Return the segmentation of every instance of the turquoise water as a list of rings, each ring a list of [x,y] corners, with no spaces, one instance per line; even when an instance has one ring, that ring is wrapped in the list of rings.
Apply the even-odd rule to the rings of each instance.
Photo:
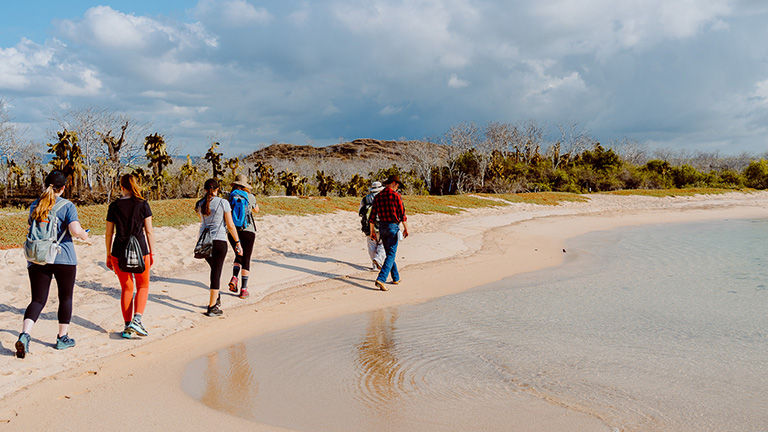
[[[507,408],[524,395],[594,416],[614,428],[631,431],[768,431],[768,220],[727,220],[702,223],[650,226],[587,234],[568,243],[567,263],[559,267],[524,275],[419,305],[404,306],[327,321],[259,337],[197,361],[189,367],[184,383],[188,392],[208,404],[246,418],[301,430],[513,430],[506,421],[486,421],[486,417],[512,415]]]

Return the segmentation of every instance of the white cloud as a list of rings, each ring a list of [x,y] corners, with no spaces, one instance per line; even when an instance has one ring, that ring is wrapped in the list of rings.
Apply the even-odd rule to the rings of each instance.
[[[271,22],[273,17],[267,9],[263,7],[256,7],[245,0],[201,0],[195,8],[195,12],[198,17],[205,17],[217,19],[224,25],[239,27],[248,26],[254,24],[265,24]]]
[[[97,6],[87,10],[83,18],[77,21],[67,20],[59,22],[59,28],[63,35],[74,41],[103,49],[114,50],[120,50],[124,52],[151,52],[155,54],[173,49],[193,47],[203,44],[214,48],[217,43],[215,38],[205,31],[199,23],[176,24],[167,24],[151,18],[124,13],[113,9],[108,6]]]
[[[611,0],[559,0],[547,2],[536,2],[533,7],[534,14],[539,17],[544,34],[550,33],[550,46],[561,53],[580,53],[597,54],[602,57],[620,50],[630,48],[645,48],[666,39],[677,39],[693,37],[709,24],[722,23],[722,18],[731,15],[730,0],[651,0],[618,2]]]
[[[226,2],[222,6],[222,15],[227,21],[229,23],[233,25],[246,25],[254,23],[267,23],[272,19],[272,15],[263,7],[257,8],[243,0],[235,0]]]
[[[214,48],[218,47],[218,41],[216,37],[205,30],[205,27],[199,22],[192,23],[187,23],[183,26],[193,35],[198,39],[204,42],[205,45],[209,47]]]
[[[89,96],[98,94],[102,87],[102,82],[98,79],[94,70],[82,66],[66,65],[61,65],[59,68],[63,76],[55,77],[51,85],[57,89],[56,94],[64,96]]]
[[[761,104],[768,105],[768,79],[755,83],[755,89],[752,97]]]
[[[469,82],[466,81],[461,79],[455,74],[451,74],[448,81],[448,86],[452,88],[463,88],[468,86]]]
[[[380,115],[385,116],[390,116],[399,113],[402,109],[402,107],[398,107],[390,105],[386,105],[386,106],[382,108],[379,112]]]
[[[164,99],[168,97],[168,93],[167,92],[152,90],[148,90],[140,93],[140,95],[144,97],[151,98]]]
[[[0,49],[0,88],[19,90],[28,86],[31,79],[30,75],[35,69],[48,66],[53,58],[53,51],[52,49],[39,46],[28,40],[23,39],[17,46],[5,49]]]
[[[229,143],[226,151],[248,151],[253,144],[277,141],[326,143],[338,141],[338,137],[374,136],[384,138],[437,136],[451,124],[467,119],[513,121],[531,118],[551,123],[576,121],[608,137],[632,133],[642,141],[644,131],[665,131],[649,138],[679,145],[670,135],[693,137],[715,118],[745,127],[744,137],[754,134],[760,121],[768,116],[768,70],[762,45],[741,42],[766,40],[768,30],[757,24],[768,11],[764,7],[754,16],[739,3],[722,0],[657,0],[616,2],[607,0],[515,1],[514,6],[494,0],[338,0],[311,3],[305,0],[201,0],[192,9],[169,16],[132,14],[105,6],[92,7],[77,19],[61,21],[54,31],[58,39],[0,48],[0,91],[12,94],[20,108],[18,117],[44,131],[49,128],[50,106],[94,104],[126,112],[154,122],[159,130],[194,147],[203,147],[211,135]],[[734,128],[721,128],[723,132],[707,129],[714,143],[735,135]],[[730,111],[716,108],[727,94],[736,95]]]
[[[310,7],[308,3],[303,3],[300,8],[290,13],[288,17],[290,21],[296,25],[302,25],[306,24],[309,20],[311,11],[310,12]]]
[[[533,112],[552,114],[552,108],[558,109],[557,105],[569,105],[573,100],[585,94],[587,86],[580,74],[575,71],[563,74],[555,74],[549,71],[558,63],[550,59],[545,60],[533,60],[525,62],[530,68],[530,73],[524,77],[525,93],[522,98]]]
[[[98,77],[96,71],[76,61],[71,62],[66,59],[63,51],[64,45],[55,42],[47,46],[39,45],[24,38],[17,46],[5,49],[0,48],[0,89],[23,91],[30,91],[34,93],[47,93],[64,96],[79,96],[96,94],[102,88],[102,83]]]
[[[438,65],[443,67],[454,68],[466,66],[470,61],[472,54],[472,42],[453,27],[476,24],[480,15],[470,1],[464,0],[439,1],[435,0],[375,0],[363,4],[347,1],[335,3],[332,10],[335,18],[353,33],[370,39],[377,49],[376,55],[394,65],[419,70]]]
[[[341,112],[339,108],[332,103],[330,103],[323,109],[322,114],[327,116],[336,114]]]

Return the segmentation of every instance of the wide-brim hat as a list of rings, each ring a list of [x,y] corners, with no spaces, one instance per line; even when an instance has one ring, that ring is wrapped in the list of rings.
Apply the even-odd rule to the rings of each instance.
[[[381,182],[377,181],[373,181],[369,189],[369,193],[376,193],[381,192],[384,188],[384,187]]]
[[[400,179],[399,175],[391,175],[382,183],[385,185],[389,185],[393,183],[397,183],[400,187],[404,187],[403,183]]]
[[[242,174],[238,174],[232,184],[234,186],[240,186],[246,189],[251,189],[251,187],[246,176]]]

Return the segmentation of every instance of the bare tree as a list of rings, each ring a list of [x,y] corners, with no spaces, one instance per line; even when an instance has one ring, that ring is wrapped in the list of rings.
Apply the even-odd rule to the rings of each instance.
[[[449,145],[447,169],[450,177],[449,190],[460,193],[464,191],[468,181],[466,174],[457,169],[460,157],[464,154],[476,148],[480,140],[480,135],[478,127],[473,122],[464,122],[451,126],[447,132],[443,143]]]
[[[77,133],[83,154],[83,175],[89,191],[98,186],[99,190],[106,190],[108,200],[116,186],[116,181],[125,165],[133,165],[138,158],[143,157],[144,151],[143,145],[145,136],[149,133],[151,124],[140,122],[126,115],[115,112],[103,107],[87,106],[54,114],[53,120],[58,123],[60,129],[66,129]]]
[[[635,165],[640,165],[648,161],[647,153],[645,145],[625,137],[612,140],[609,146],[612,149],[625,161]]]
[[[447,133],[448,143],[453,147],[461,151],[468,151],[476,147],[480,139],[479,130],[475,123],[471,122],[463,122],[450,127]]]
[[[20,141],[18,128],[12,121],[8,108],[8,102],[4,99],[0,98],[0,162],[7,162],[14,157],[20,146]]]
[[[485,189],[485,178],[487,169],[495,154],[499,154],[512,146],[517,132],[517,128],[509,123],[489,122],[485,129],[485,140],[479,142],[478,147],[478,159],[480,166],[480,187]]]
[[[424,180],[427,191],[430,191],[432,187],[432,169],[437,166],[439,166],[442,161],[441,153],[438,146],[428,141],[419,142],[418,146],[411,151],[409,155],[411,158],[411,166],[418,176]]]
[[[61,115],[54,118],[61,129],[71,130],[77,133],[81,147],[83,151],[84,175],[88,189],[92,189],[94,184],[94,166],[96,162],[96,158],[101,152],[101,137],[100,133],[105,119],[110,114],[104,109],[91,106],[79,109],[71,109]]]
[[[560,131],[560,138],[559,142],[562,146],[562,155],[557,159],[566,163],[573,157],[592,147],[595,141],[586,130],[580,128],[577,123],[572,123],[566,126],[564,125],[559,125],[558,127]]]

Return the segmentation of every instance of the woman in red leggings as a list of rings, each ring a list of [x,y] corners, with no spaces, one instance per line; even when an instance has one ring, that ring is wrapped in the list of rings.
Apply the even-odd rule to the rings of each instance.
[[[122,196],[110,204],[107,214],[106,231],[105,235],[107,267],[111,269],[116,273],[122,288],[121,305],[125,326],[121,335],[125,338],[131,338],[133,334],[149,336],[142,323],[142,317],[148,300],[150,271],[153,261],[154,239],[152,221],[152,213],[148,202],[143,198],[141,189],[133,175],[127,174],[121,177],[120,182]],[[119,257],[124,256],[128,241],[132,234],[137,240],[144,256],[145,268],[144,273],[131,273],[121,270],[119,264]],[[134,299],[134,285],[136,294]]]

